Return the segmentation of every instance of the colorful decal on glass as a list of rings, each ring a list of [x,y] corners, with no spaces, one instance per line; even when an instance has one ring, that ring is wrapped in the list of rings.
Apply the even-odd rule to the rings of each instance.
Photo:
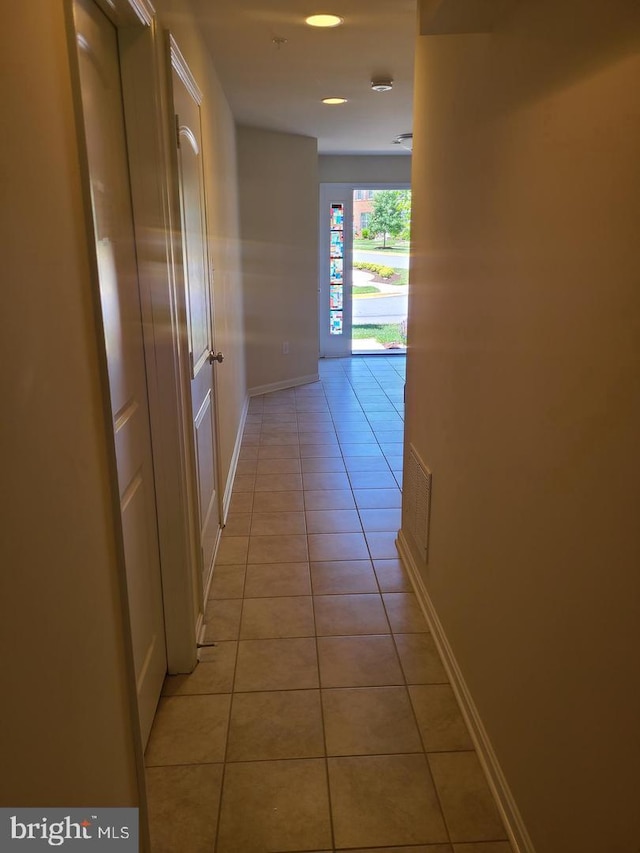
[[[341,335],[343,331],[343,310],[344,256],[344,208],[341,203],[331,204],[330,227],[330,286],[329,290],[330,326],[329,331],[331,335]]]
[[[333,283],[330,287],[330,309],[335,310],[343,310],[343,289],[342,285],[333,285]]]
[[[342,259],[344,256],[344,236],[342,231],[332,230],[331,233],[331,250],[330,257],[333,259]]]

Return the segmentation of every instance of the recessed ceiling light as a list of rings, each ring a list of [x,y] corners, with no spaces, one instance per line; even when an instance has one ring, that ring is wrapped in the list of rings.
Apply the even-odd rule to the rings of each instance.
[[[306,18],[305,21],[308,25],[315,27],[336,27],[344,23],[344,18],[331,14],[316,14]]]
[[[330,97],[322,99],[322,103],[332,105],[342,104],[347,102],[347,98],[335,97]]]

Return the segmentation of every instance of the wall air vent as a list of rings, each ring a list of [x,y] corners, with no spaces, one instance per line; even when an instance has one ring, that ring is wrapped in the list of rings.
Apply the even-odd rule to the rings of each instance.
[[[409,444],[405,457],[405,463],[403,479],[403,499],[402,524],[404,532],[410,537],[419,554],[426,564],[428,560],[429,532],[432,475],[430,471],[420,458],[413,445]]]

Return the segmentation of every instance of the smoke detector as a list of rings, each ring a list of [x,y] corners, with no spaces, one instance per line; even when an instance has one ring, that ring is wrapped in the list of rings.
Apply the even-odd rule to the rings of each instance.
[[[375,79],[371,81],[371,90],[378,92],[386,92],[392,90],[393,86],[393,81],[389,79],[385,80],[375,80]]]

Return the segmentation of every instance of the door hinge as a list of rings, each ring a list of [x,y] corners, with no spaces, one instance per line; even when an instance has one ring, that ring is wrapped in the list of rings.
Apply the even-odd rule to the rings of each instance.
[[[180,127],[179,118],[178,114],[175,114],[175,125],[176,139],[176,143],[178,150],[181,146],[180,139]]]

